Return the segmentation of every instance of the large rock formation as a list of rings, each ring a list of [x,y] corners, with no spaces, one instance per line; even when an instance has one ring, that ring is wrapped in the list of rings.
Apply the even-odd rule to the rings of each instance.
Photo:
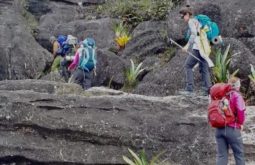
[[[0,80],[7,79],[14,79],[35,78],[45,67],[47,62],[51,60],[51,55],[36,42],[31,33],[29,24],[31,23],[25,20],[34,18],[27,14],[22,5],[22,1],[10,1],[1,1],[0,6],[0,39],[0,50],[1,48],[0,57]]]
[[[115,164],[124,163],[122,159],[122,155],[127,155],[127,147],[137,151],[143,148],[150,155],[164,151],[166,151],[162,158],[166,158],[171,162],[184,165],[197,164],[195,165],[214,164],[215,158],[215,144],[213,131],[208,125],[206,117],[206,109],[208,102],[207,98],[199,97],[186,97],[180,96],[158,97],[150,97],[128,94],[116,91],[98,88],[91,89],[85,92],[79,92],[79,86],[70,84],[64,84],[46,81],[25,80],[21,81],[4,81],[0,82],[0,123],[1,127],[0,146],[0,162],[18,162],[22,161],[27,163],[31,162],[53,164]],[[247,163],[254,163],[254,125],[254,107],[249,107],[247,110],[248,117],[243,134],[245,146],[245,150]]]

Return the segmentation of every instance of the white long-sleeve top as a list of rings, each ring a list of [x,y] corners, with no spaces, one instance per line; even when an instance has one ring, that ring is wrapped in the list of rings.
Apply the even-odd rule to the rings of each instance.
[[[200,41],[199,38],[198,34],[199,30],[201,27],[201,25],[197,19],[193,18],[192,18],[190,19],[189,20],[188,24],[191,34],[191,35],[188,42],[190,48],[191,47],[193,48],[191,49],[199,50],[199,49],[198,45]]]

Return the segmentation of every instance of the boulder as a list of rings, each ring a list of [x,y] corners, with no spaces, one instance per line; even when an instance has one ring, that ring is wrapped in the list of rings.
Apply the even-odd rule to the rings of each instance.
[[[185,70],[184,66],[186,58],[187,58],[187,54],[180,52],[182,51],[177,51],[174,57],[168,63],[164,64],[159,68],[156,68],[149,72],[138,85],[134,92],[139,94],[157,96],[165,96],[172,95],[176,94],[178,90],[186,88],[185,87]],[[200,75],[198,67],[197,66],[194,70],[195,91],[196,90],[200,90],[201,84],[201,75]]]
[[[97,47],[101,49],[108,48],[109,48],[113,45],[114,41],[114,33],[112,29],[112,23],[117,20],[106,18],[95,20],[86,21],[82,20],[78,20],[65,23],[56,23],[55,18],[56,20],[57,15],[47,15],[42,17],[41,18],[41,22],[42,21],[39,27],[39,32],[37,36],[36,37],[38,41],[39,42],[43,45],[49,49],[50,44],[49,41],[49,37],[52,35],[58,36],[58,35],[62,34],[66,35],[71,34],[78,37],[78,39],[82,40],[86,37],[91,37],[95,39],[96,41]]]
[[[165,40],[164,35],[168,35],[166,33],[166,23],[164,22],[145,22],[143,23],[142,23],[136,27],[133,33],[132,39],[128,42],[121,56],[128,59],[134,59],[138,61],[142,61],[146,58],[150,56],[154,56],[162,52],[164,52],[167,46]]]
[[[27,162],[26,164],[114,164],[123,164],[122,155],[128,155],[127,149],[130,148],[136,152],[144,148],[149,157],[164,151],[161,159],[170,161],[174,164],[191,164],[202,165],[206,164],[210,165],[215,164],[215,160],[216,150],[214,136],[214,130],[209,127],[207,121],[207,115],[205,110],[209,101],[203,97],[188,97],[180,96],[158,97],[152,97],[129,94],[108,89],[98,88],[89,90],[90,94],[82,93],[78,93],[75,95],[54,93],[54,89],[64,89],[66,84],[47,81],[25,80],[19,81],[4,81],[0,82],[0,122],[1,126],[0,147],[0,162],[15,163]],[[255,160],[254,156],[254,116],[254,107],[246,107],[247,118],[244,130],[242,134],[245,146],[246,164],[253,164]],[[230,162],[233,163],[233,156],[231,153]]]
[[[94,77],[92,82],[93,86],[103,86],[101,85],[107,86],[111,86],[118,89],[122,87],[124,83],[124,69],[128,67],[128,63],[123,59],[115,54],[107,50],[98,50],[97,53],[97,62],[98,60],[97,67],[97,75]]]
[[[255,37],[251,38],[247,38],[243,37],[241,38],[237,38],[244,43],[246,47],[250,49],[250,50],[253,54],[255,57]]]
[[[21,1],[12,1],[12,3],[6,3],[5,8],[1,8],[0,23],[0,35],[2,39],[0,42],[0,49],[2,50],[0,53],[0,80],[7,79],[15,79],[34,78],[43,71],[47,63],[52,60],[52,55],[48,51],[44,49],[36,42],[31,33],[31,29],[29,27],[29,23],[24,15],[22,15],[23,9]]]

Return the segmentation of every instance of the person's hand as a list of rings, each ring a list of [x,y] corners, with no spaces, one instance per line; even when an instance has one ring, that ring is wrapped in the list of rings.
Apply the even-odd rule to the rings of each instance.
[[[189,45],[188,44],[186,45],[182,48],[182,51],[186,53],[188,50]]]
[[[244,126],[243,125],[239,126],[242,128],[239,130],[243,131],[244,130]]]

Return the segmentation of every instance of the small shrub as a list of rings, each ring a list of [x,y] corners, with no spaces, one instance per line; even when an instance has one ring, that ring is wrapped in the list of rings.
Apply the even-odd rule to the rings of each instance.
[[[254,82],[255,82],[255,70],[253,65],[251,64],[250,63],[251,69],[251,74],[249,76],[250,80]]]
[[[162,162],[160,162],[159,158],[163,153],[163,152],[155,156],[150,160],[148,160],[144,150],[143,149],[139,155],[134,152],[130,149],[128,149],[129,152],[132,157],[133,158],[129,158],[125,156],[123,156],[123,160],[129,165],[159,165],[164,163]]]
[[[128,27],[122,23],[115,23],[114,22],[113,29],[115,33],[115,41],[117,45],[118,45],[120,49],[123,49],[128,42],[131,38],[131,35],[129,34]]]
[[[140,73],[144,71],[144,69],[141,69],[142,65],[142,63],[141,63],[137,66],[136,67],[133,61],[134,60],[129,60],[131,61],[131,65],[129,69],[127,69],[124,73],[125,77],[125,81],[124,85],[123,90],[129,92],[134,88],[136,87],[138,81],[137,78]]]
[[[219,48],[216,52],[215,68],[214,66],[213,70],[214,80],[215,83],[226,82],[228,81],[229,77],[234,76],[236,75],[239,70],[240,69],[235,70],[230,76],[229,70],[229,66],[231,61],[231,55],[229,54],[230,46],[229,44],[227,48],[224,53],[223,55],[221,51]]]
[[[162,1],[156,0],[110,0],[105,3],[105,4],[98,7],[97,10],[99,14],[102,14],[110,16],[116,18],[121,18],[124,22],[132,27],[133,27],[137,26],[140,22],[144,21],[153,20],[161,20],[165,19],[167,15],[169,10],[173,7],[173,2],[170,0],[160,0]]]

